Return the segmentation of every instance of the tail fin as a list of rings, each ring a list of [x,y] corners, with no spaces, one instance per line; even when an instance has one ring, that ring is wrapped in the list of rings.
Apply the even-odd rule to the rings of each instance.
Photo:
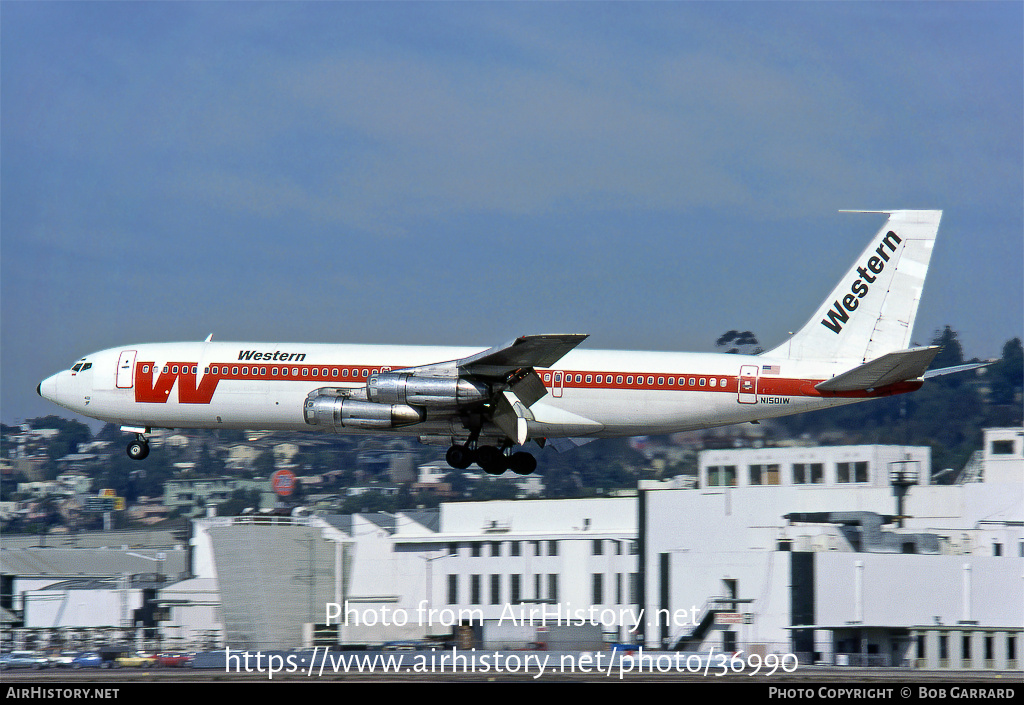
[[[888,213],[888,220],[837,286],[829,295],[805,326],[785,343],[765,354],[769,357],[864,362],[908,347],[942,211],[899,210],[895,211],[870,211]]]

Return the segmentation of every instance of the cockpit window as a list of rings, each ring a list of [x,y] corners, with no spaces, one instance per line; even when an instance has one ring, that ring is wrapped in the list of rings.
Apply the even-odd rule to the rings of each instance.
[[[92,367],[92,363],[84,363],[81,368],[81,372],[89,369]]]
[[[77,363],[70,369],[74,372],[77,372],[81,370],[83,365],[83,363]]]

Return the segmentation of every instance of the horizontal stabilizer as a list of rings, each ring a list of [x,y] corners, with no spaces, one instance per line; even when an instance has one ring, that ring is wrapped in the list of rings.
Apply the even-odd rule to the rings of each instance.
[[[555,335],[538,335],[524,336],[457,361],[458,368],[484,375],[499,375],[514,369],[535,367],[548,368],[590,336],[586,334],[559,334]]]
[[[903,381],[921,378],[941,348],[939,345],[891,352],[816,385],[816,389],[823,392],[839,392],[868,390],[883,387]]]
[[[968,371],[988,366],[995,363],[996,359],[986,362],[972,363],[944,368],[929,370],[923,374],[923,379],[929,379],[936,377]]]

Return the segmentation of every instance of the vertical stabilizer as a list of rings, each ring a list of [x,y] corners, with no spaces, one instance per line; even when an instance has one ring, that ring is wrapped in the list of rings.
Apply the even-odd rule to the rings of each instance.
[[[765,355],[793,359],[840,360],[861,363],[908,347],[942,212],[935,210],[885,211],[889,218],[837,286],[829,295],[804,327],[785,343]]]

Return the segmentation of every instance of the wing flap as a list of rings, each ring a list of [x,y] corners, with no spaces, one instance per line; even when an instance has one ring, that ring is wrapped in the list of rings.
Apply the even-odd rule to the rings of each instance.
[[[922,377],[940,349],[940,345],[898,351],[889,353],[815,385],[816,389],[823,392],[834,392],[857,391],[879,388],[899,382]]]

